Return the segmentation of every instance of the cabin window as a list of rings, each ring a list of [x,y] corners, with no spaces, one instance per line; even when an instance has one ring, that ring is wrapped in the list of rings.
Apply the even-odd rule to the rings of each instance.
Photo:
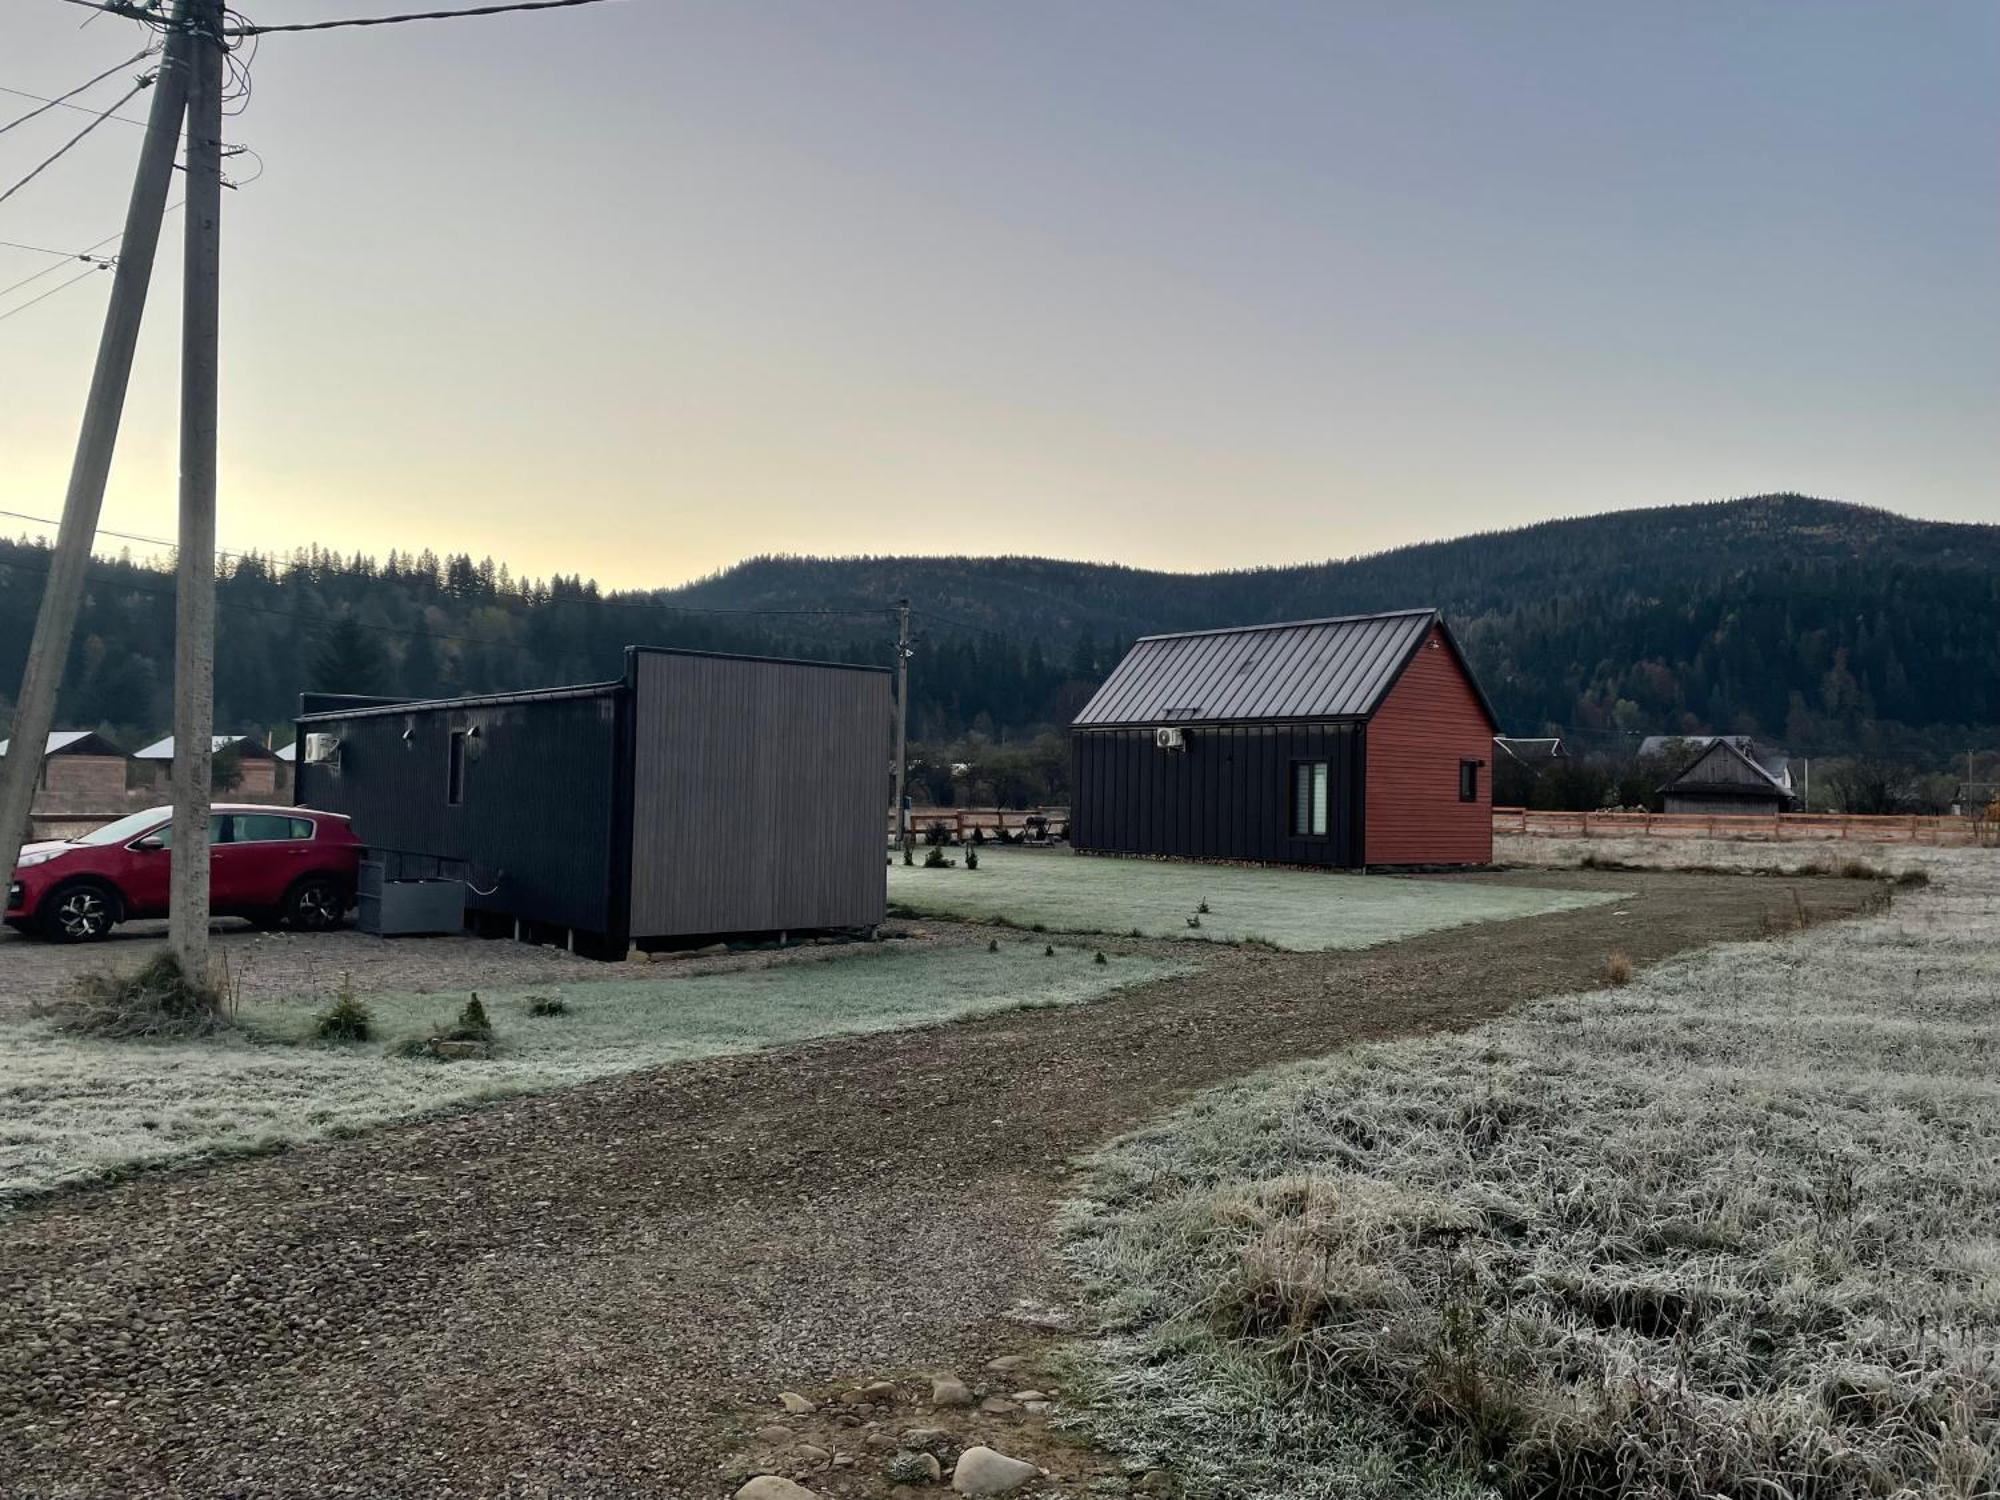
[[[1292,833],[1294,837],[1325,837],[1328,832],[1329,764],[1325,761],[1302,761],[1293,763],[1293,796]]]
[[[1464,802],[1477,802],[1479,798],[1479,772],[1482,762],[1476,759],[1462,759],[1459,764],[1459,801]]]
[[[463,805],[464,796],[466,731],[451,731],[448,741],[447,804],[453,806]]]

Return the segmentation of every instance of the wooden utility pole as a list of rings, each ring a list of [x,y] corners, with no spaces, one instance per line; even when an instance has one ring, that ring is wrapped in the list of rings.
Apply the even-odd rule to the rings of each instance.
[[[910,638],[910,606],[907,597],[898,601],[898,637],[896,645],[898,681],[895,792],[895,807],[898,844],[907,857],[911,846],[908,810],[906,806],[908,698],[908,665],[912,650]]]
[[[186,18],[187,0],[179,0],[157,74],[91,382],[58,533],[17,698],[10,755],[0,762],[0,873],[13,871],[29,823],[35,787],[81,600],[124,403],[174,165],[187,88],[187,57],[180,25]]]
[[[188,73],[179,514],[177,571],[174,739],[172,766],[173,816],[169,943],[185,975],[199,984],[209,977],[211,767],[215,630],[215,565],[222,94],[224,73],[223,0],[186,0]]]

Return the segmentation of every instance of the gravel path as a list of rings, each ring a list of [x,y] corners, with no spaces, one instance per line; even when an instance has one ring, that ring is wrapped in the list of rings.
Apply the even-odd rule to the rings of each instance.
[[[1064,1292],[1045,1254],[1047,1221],[1076,1154],[1201,1089],[1278,1060],[1322,1053],[1355,1040],[1467,1025],[1537,994],[1592,985],[1614,947],[1644,964],[1689,947],[1852,911],[1878,895],[1866,882],[1623,874],[1566,878],[1638,893],[1616,906],[1441,933],[1364,952],[1299,955],[1212,949],[1199,973],[1078,1010],[1018,1012],[970,1023],[678,1067],[325,1146],[63,1196],[0,1221],[0,1492],[28,1496],[713,1496],[744,1404],[844,1373],[973,1364],[1021,1339],[1004,1315],[1022,1296],[1060,1302]]]

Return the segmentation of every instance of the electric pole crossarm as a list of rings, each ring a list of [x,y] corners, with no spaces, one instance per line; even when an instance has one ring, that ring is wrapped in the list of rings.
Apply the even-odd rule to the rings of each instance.
[[[101,336],[58,533],[18,694],[12,731],[13,753],[0,762],[0,875],[11,875],[31,816],[34,791],[79,608],[116,441],[174,165],[174,156],[185,106],[188,70],[185,38],[178,25],[187,15],[187,0],[179,0],[153,92]]]

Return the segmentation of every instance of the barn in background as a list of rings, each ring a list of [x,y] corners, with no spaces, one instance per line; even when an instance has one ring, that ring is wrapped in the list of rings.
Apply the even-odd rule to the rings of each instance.
[[[464,883],[466,907],[601,956],[713,938],[873,927],[883,919],[886,897],[883,821],[889,798],[889,678],[880,668],[632,647],[620,681],[415,703],[309,696],[297,724],[299,801],[349,815],[360,839],[382,856],[391,878],[440,874]]]
[[[1082,851],[1342,867],[1482,865],[1492,857],[1490,760],[1498,721],[1438,610],[1421,610],[1150,637],[1139,640],[1074,721],[1071,843]]]

